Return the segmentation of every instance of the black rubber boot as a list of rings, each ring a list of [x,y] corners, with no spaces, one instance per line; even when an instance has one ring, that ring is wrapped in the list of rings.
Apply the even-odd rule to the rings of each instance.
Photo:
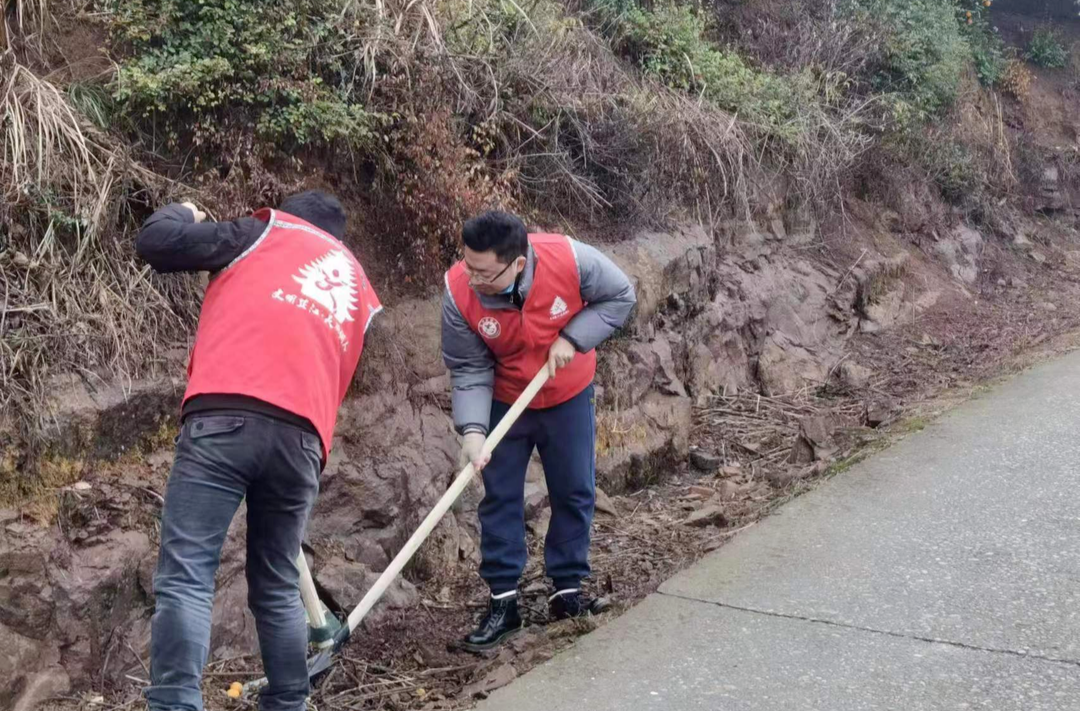
[[[523,622],[518,609],[517,595],[499,599],[490,599],[488,612],[475,631],[466,637],[462,644],[463,649],[472,652],[481,652],[494,649],[522,629]]]
[[[610,602],[604,598],[590,599],[578,590],[572,590],[553,595],[549,600],[549,615],[554,620],[562,620],[599,614],[607,610],[610,606]]]

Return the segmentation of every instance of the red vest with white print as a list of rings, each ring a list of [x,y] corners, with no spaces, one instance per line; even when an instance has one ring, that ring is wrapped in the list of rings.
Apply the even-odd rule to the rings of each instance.
[[[338,410],[359,363],[368,324],[382,307],[359,262],[339,240],[307,222],[284,212],[262,209],[254,217],[269,224],[258,240],[232,263],[213,276],[206,291],[188,371],[189,378],[184,400],[203,394],[235,394],[258,399],[310,420],[322,440],[324,457],[328,457]]]
[[[550,348],[570,320],[586,306],[581,297],[579,269],[573,247],[568,236],[537,234],[528,236],[536,258],[533,280],[522,309],[487,309],[470,286],[463,262],[456,263],[446,274],[447,287],[458,309],[470,327],[482,337],[495,358],[494,398],[503,403],[513,403],[547,361]],[[578,353],[568,365],[558,370],[555,378],[548,381],[530,404],[533,409],[549,408],[567,401],[584,391],[594,380],[597,354],[593,351]]]

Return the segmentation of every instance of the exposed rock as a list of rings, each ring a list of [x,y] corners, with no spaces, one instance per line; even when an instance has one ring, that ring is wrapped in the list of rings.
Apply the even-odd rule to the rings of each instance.
[[[866,387],[869,383],[872,373],[869,369],[855,363],[848,361],[843,361],[836,370],[840,379],[847,387],[858,390]]]
[[[639,401],[642,395],[654,387],[664,394],[685,397],[687,392],[678,374],[674,361],[671,345],[666,338],[655,338],[646,343],[635,343],[627,350],[632,368],[633,380],[635,384],[631,386],[629,402],[633,404]]]
[[[807,464],[819,460],[827,459],[833,455],[836,449],[833,435],[839,424],[833,417],[825,415],[805,417],[800,422],[800,430],[790,458],[791,462]]]
[[[783,333],[777,333],[768,337],[758,361],[758,374],[765,393],[772,396],[792,394],[809,384],[817,384],[823,382],[827,372],[819,355],[813,351],[800,345]]]
[[[734,482],[725,480],[720,483],[717,490],[719,497],[723,500],[731,500],[739,493],[740,487],[736,484]]]
[[[12,711],[33,711],[48,699],[68,692],[70,688],[70,679],[66,671],[58,665],[54,664],[41,669],[36,669],[30,674],[24,687],[14,700]],[[6,671],[4,665],[0,664],[0,675]],[[0,654],[0,656],[10,656],[10,650],[6,655]],[[5,645],[3,649],[12,649]]]
[[[637,297],[637,323],[648,323],[658,314],[661,304],[672,291],[690,291],[699,285],[700,250],[711,247],[715,241],[699,225],[688,225],[671,233],[661,233],[644,232],[637,238],[612,247],[610,257],[630,276],[635,285]]]
[[[246,557],[246,504],[243,504],[232,522],[222,551],[221,560],[216,579],[216,589],[212,614],[211,655],[216,659],[254,653],[258,650],[258,641],[254,618],[248,607],[248,587],[245,573]]]
[[[1048,212],[1061,210],[1068,207],[1068,198],[1062,189],[1059,169],[1052,164],[1044,168],[1039,188],[1039,199],[1036,210]]]
[[[174,425],[185,382],[179,378],[135,381],[121,385],[102,385],[97,381],[89,381],[72,374],[55,377],[50,387],[51,399],[49,407],[57,426],[54,442],[60,453],[101,458],[111,458],[135,448],[146,438],[155,434],[164,426]]]
[[[530,461],[526,473],[526,481],[529,482],[543,483],[546,491],[546,479],[543,467],[538,453],[534,453],[533,457]]]
[[[156,551],[149,551],[143,557],[138,565],[137,574],[139,587],[148,600],[152,602],[154,598],[153,580],[156,569],[158,556]]]
[[[694,527],[701,527],[714,526],[721,527],[727,525],[727,520],[723,508],[717,505],[707,505],[691,514],[684,522],[687,525]]]
[[[966,225],[960,224],[951,233],[937,242],[934,249],[944,260],[953,277],[966,284],[974,284],[979,274],[978,261],[984,242],[981,233]]]
[[[610,498],[598,485],[595,490],[596,498],[595,508],[597,512],[604,513],[613,516],[618,516],[619,512]]]
[[[527,521],[535,517],[542,509],[547,508],[548,498],[548,490],[545,482],[541,480],[538,482],[526,482],[524,495],[525,517]]]
[[[503,663],[485,675],[483,679],[466,686],[463,692],[467,697],[485,697],[492,692],[512,682],[518,675],[516,670],[510,663]]]
[[[355,560],[373,570],[383,570],[389,564],[391,557],[385,549],[378,542],[363,537],[355,539],[355,546],[352,551]]]
[[[696,469],[704,473],[713,473],[717,471],[721,468],[723,462],[722,458],[714,454],[700,450],[695,449],[690,452],[690,462]]]
[[[330,598],[327,602],[340,610],[351,611],[378,578],[379,574],[369,570],[361,564],[350,562],[338,557],[334,557],[319,563],[318,570],[313,571],[314,578]],[[413,585],[399,576],[395,580],[386,591],[379,602],[364,619],[364,625],[375,626],[394,610],[412,608],[420,603],[419,593]]]
[[[697,404],[704,405],[711,393],[722,392],[733,395],[749,384],[747,365],[749,361],[744,342],[737,333],[727,329],[718,322],[712,331],[701,341],[695,342],[690,348],[689,354],[690,382],[694,392]],[[720,320],[718,314],[713,312],[703,318]]]
[[[538,539],[544,539],[549,529],[551,520],[551,513],[550,508],[545,508],[540,511],[538,515],[525,525]]]
[[[688,436],[692,422],[692,404],[689,398],[667,396],[654,392],[647,395],[636,407],[617,412],[597,413],[597,478],[608,491],[620,492],[659,479],[677,462],[686,460],[689,449]]]
[[[890,398],[879,398],[866,403],[865,418],[867,425],[873,428],[876,428],[889,423],[895,419],[901,412],[901,408],[899,404]]]
[[[380,548],[388,561],[442,494],[455,474],[459,448],[458,440],[445,413],[429,400],[412,405],[403,386],[345,402],[339,417],[339,436],[320,483],[321,492],[308,528],[308,541],[335,540],[352,559],[371,565],[380,559],[374,547]],[[478,477],[461,496],[464,511],[474,510],[482,494]]]
[[[778,489],[782,489],[788,486],[800,477],[797,469],[789,467],[781,470],[771,470],[766,475],[766,480],[774,487]]]
[[[479,546],[477,542],[469,532],[460,527],[458,529],[459,560],[474,567],[480,563],[481,559]],[[545,517],[545,512],[549,522],[550,520],[550,508],[543,509],[533,523],[537,526]]]
[[[115,634],[122,640],[148,612],[137,582],[137,565],[150,549],[149,538],[142,532],[113,529],[71,544],[61,538],[55,528],[19,528],[11,523],[0,543],[0,637],[0,674],[7,683],[0,688],[0,707],[33,704],[40,694],[66,689],[71,678],[85,678],[91,674],[113,680],[135,670],[130,667],[138,664],[128,655],[110,655],[106,646]]]

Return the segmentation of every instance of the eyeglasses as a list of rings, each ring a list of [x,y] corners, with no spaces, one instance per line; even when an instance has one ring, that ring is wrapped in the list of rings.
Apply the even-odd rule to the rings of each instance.
[[[490,278],[484,277],[472,271],[466,262],[464,268],[470,279],[473,283],[484,284],[491,284],[500,278],[513,264],[513,261],[504,267],[498,274]]]

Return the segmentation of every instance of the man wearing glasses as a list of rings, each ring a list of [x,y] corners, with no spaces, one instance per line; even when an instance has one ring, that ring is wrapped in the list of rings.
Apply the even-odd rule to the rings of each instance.
[[[547,481],[552,515],[545,543],[545,569],[555,588],[548,605],[551,618],[564,619],[601,611],[603,605],[580,592],[581,581],[589,575],[588,551],[595,498],[595,426],[593,384],[596,366],[595,348],[625,323],[637,299],[628,277],[598,250],[562,235],[529,234],[519,218],[495,210],[469,220],[463,227],[464,259],[447,271],[442,320],[442,354],[451,373],[454,426],[463,437],[462,466],[470,462],[482,473],[486,492],[479,508],[482,538],[480,575],[491,589],[489,610],[477,629],[464,640],[464,649],[477,652],[495,648],[523,626],[517,603],[517,585],[526,563],[524,492],[526,472],[534,448],[539,450]],[[480,456],[487,433],[496,425],[539,370],[547,366],[553,375],[490,458]]]

